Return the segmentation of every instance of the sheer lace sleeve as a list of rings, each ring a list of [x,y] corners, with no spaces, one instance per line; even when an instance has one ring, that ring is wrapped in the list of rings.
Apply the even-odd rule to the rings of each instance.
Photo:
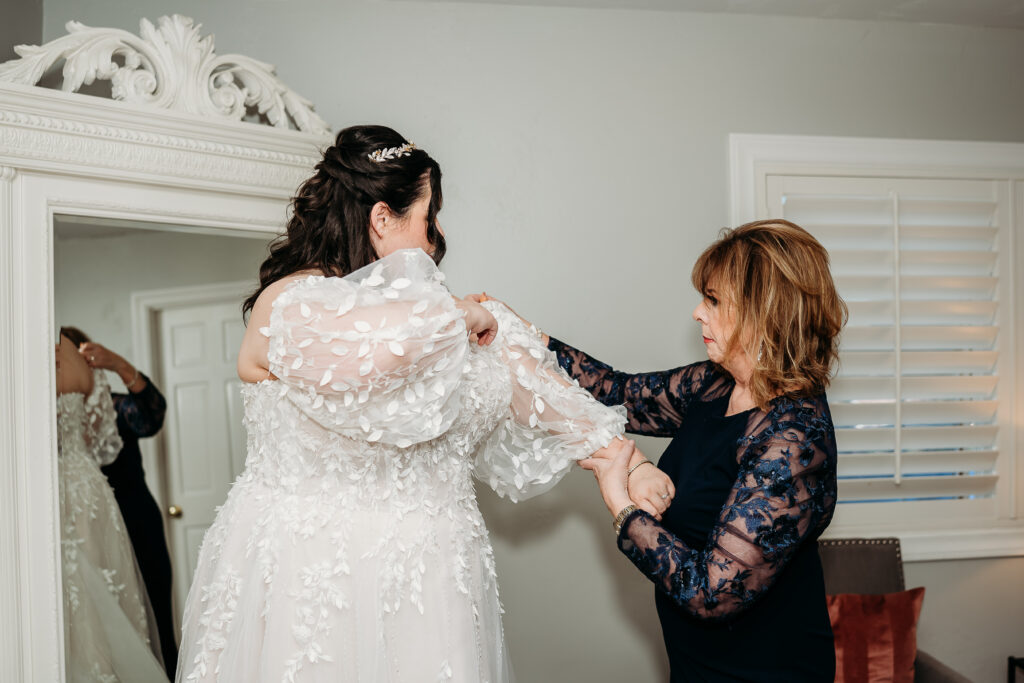
[[[711,363],[706,361],[665,371],[638,373],[618,372],[608,365],[552,337],[547,347],[556,354],[559,365],[585,389],[604,405],[624,405],[627,411],[627,431],[644,435],[670,437],[678,429],[690,400],[701,393],[717,376]]]
[[[762,413],[740,442],[740,467],[738,477],[703,550],[693,550],[644,512],[633,513],[624,523],[619,537],[619,549],[669,597],[698,618],[725,619],[743,611],[767,590],[801,544],[817,538],[830,523],[836,500],[836,450],[833,426],[824,397],[802,401],[777,399],[768,415]]]
[[[108,465],[115,460],[123,447],[123,443],[117,431],[117,414],[114,408],[109,386],[104,370],[93,369],[94,382],[92,391],[85,400],[85,442],[88,447],[89,453],[99,466]]]
[[[464,367],[468,341],[463,315],[442,283],[443,277],[429,257],[421,249],[400,250],[343,278],[312,277],[289,284],[273,302],[269,327],[262,330],[269,336],[269,369],[282,381],[282,391],[299,409],[326,428],[346,436],[405,447],[437,437],[449,428],[457,413],[459,403],[454,398]]]
[[[498,493],[515,501],[540,494],[553,487],[565,474],[574,462],[609,444],[612,439],[623,434],[625,411],[621,406],[611,408],[600,404],[561,371],[554,355],[544,347],[537,333],[527,328],[523,322],[504,305],[494,301],[483,304],[494,314],[499,326],[498,336],[492,344],[508,368],[512,391],[509,415],[480,446],[475,459],[474,474]]]
[[[166,412],[166,400],[146,374],[140,373],[140,377],[144,380],[146,386],[140,391],[135,393],[113,394],[114,405],[119,418],[130,431],[140,438],[153,436],[162,428]]]

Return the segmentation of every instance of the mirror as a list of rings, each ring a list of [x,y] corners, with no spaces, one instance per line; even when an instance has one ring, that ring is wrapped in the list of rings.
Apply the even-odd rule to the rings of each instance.
[[[214,504],[220,503],[244,456],[233,362],[242,328],[240,300],[250,290],[269,241],[284,227],[290,196],[311,171],[329,129],[304,100],[277,79],[271,67],[241,56],[218,56],[190,19],[177,16],[143,23],[144,40],[122,31],[69,25],[69,34],[0,67],[0,348],[6,382],[0,383],[0,448],[11,457],[0,458],[0,633],[0,680],[74,681],[96,672],[72,670],[69,650],[84,646],[69,639],[71,601],[106,592],[117,594],[123,614],[143,615],[142,642],[160,639],[151,627],[159,600],[121,598],[132,593],[132,562],[122,561],[118,574],[95,572],[75,586],[62,566],[68,548],[66,484],[74,480],[58,464],[58,449],[70,448],[65,431],[82,429],[83,448],[99,454],[92,468],[116,466],[127,441],[108,426],[84,431],[79,421],[59,419],[59,409],[92,415],[119,398],[154,386],[167,400],[161,431],[138,439],[138,455],[121,462],[136,473],[135,493],[149,492],[150,523],[164,526],[174,585],[161,590],[161,599],[174,622],[188,587],[192,564]],[[60,326],[75,326],[130,368],[112,360],[102,372],[85,366],[96,383],[79,387],[78,398],[56,398],[58,368],[53,344]],[[62,59],[70,66],[107,65],[91,74],[125,86],[112,90],[126,102],[36,87],[40,77]],[[143,665],[108,613],[96,612],[103,628],[89,630],[116,644],[108,656],[119,667],[161,665],[162,655]],[[180,53],[156,59],[148,41],[164,34]],[[122,541],[140,516],[118,504]],[[145,585],[144,553],[131,550],[142,570],[134,586]],[[65,90],[89,84],[66,80],[86,68],[65,70]],[[78,345],[66,339],[68,357],[84,360]],[[205,60],[197,65],[186,58],[199,46]],[[210,445],[220,460],[203,455]]]
[[[203,535],[245,461],[245,439],[235,358],[244,330],[240,303],[256,286],[255,274],[266,255],[267,236],[59,214],[54,216],[54,316],[59,328],[95,373],[103,373],[102,390],[110,392],[121,448],[108,455],[100,469],[109,487],[85,464],[69,466],[71,455],[59,441],[58,479],[61,505],[65,620],[82,609],[69,598],[72,591],[88,592],[80,585],[88,556],[81,552],[104,539],[109,548],[131,549],[139,568],[102,566],[126,587],[119,591],[122,608],[145,611],[158,648],[137,648],[161,659],[169,678],[173,678],[180,618]],[[84,502],[69,495],[70,491],[88,492],[90,508],[121,512],[72,526],[73,507]],[[103,649],[103,641],[70,646],[68,655]],[[62,398],[58,381],[58,425],[67,422],[68,399]],[[133,640],[134,630],[110,638],[123,651]],[[73,615],[68,630],[72,639],[95,629],[77,628]],[[91,663],[69,661],[69,671],[88,669]]]

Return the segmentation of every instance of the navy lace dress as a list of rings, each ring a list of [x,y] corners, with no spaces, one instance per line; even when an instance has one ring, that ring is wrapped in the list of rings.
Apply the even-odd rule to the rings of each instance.
[[[770,682],[833,681],[835,672],[834,644],[826,606],[824,583],[816,539],[830,523],[836,500],[836,450],[833,426],[825,395],[805,399],[775,398],[766,412],[756,408],[726,416],[733,381],[708,361],[663,372],[623,374],[552,337],[549,348],[557,353],[561,366],[603,404],[627,406],[628,432],[673,438],[657,465],[672,478],[677,492],[661,523],[641,510],[625,519],[618,541],[619,548],[656,586],[656,603],[670,663],[672,681],[747,681]]]

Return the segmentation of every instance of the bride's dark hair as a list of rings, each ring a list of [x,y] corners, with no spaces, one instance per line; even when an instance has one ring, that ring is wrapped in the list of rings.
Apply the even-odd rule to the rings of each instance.
[[[318,269],[328,275],[343,276],[379,259],[370,240],[370,209],[378,202],[383,202],[399,217],[405,216],[412,205],[423,197],[429,188],[431,196],[427,217],[428,228],[427,239],[434,248],[433,259],[439,264],[445,253],[445,241],[437,226],[436,217],[442,205],[440,166],[424,150],[414,149],[383,161],[374,161],[369,156],[376,151],[402,147],[409,142],[390,127],[374,125],[361,125],[344,128],[316,166],[316,173],[302,184],[292,201],[293,213],[284,234],[271,243],[269,256],[260,266],[258,287],[245,301],[242,308],[244,317],[248,315],[259,296],[268,285],[292,273],[308,269]]]

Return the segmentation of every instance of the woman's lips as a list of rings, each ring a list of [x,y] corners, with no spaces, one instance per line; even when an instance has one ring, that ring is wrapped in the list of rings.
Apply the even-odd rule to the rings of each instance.
[[[705,336],[703,339],[704,343],[707,344],[713,342],[714,340]]]

